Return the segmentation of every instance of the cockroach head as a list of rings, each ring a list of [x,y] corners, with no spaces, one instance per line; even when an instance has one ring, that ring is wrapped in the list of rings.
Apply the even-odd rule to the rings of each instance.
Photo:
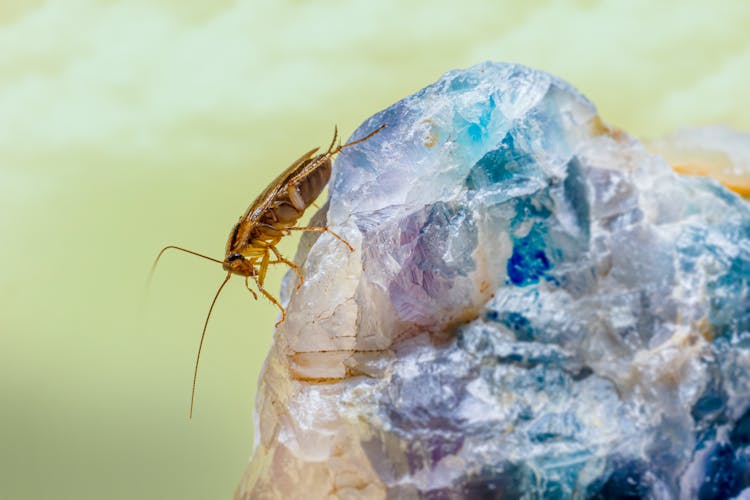
[[[237,275],[249,277],[258,275],[257,274],[255,267],[253,263],[242,255],[238,253],[228,254],[223,263],[224,270]]]

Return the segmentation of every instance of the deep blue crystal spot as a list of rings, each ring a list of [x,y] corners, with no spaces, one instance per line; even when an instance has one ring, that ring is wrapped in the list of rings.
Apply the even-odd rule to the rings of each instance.
[[[523,286],[538,283],[539,281],[551,267],[551,264],[545,253],[544,248],[545,244],[540,230],[534,228],[529,234],[522,238],[515,240],[512,255],[507,264],[507,272],[510,282],[518,286]]]

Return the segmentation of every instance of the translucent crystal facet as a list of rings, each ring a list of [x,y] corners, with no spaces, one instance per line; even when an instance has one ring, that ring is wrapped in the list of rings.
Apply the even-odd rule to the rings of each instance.
[[[357,247],[354,253],[328,234],[303,238],[297,258],[306,279],[298,291],[291,273],[283,284],[288,318],[276,332],[258,390],[255,454],[236,495],[241,498],[726,498],[740,495],[750,482],[750,205],[711,179],[681,175],[630,136],[603,123],[590,102],[569,85],[545,73],[510,64],[488,63],[447,73],[436,82],[370,118],[351,136],[356,140],[385,123],[388,127],[371,139],[342,152],[335,166],[328,205],[316,217]]]

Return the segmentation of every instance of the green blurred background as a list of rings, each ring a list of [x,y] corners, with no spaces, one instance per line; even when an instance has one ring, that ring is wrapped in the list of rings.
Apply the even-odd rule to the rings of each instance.
[[[153,257],[165,243],[180,244],[221,258],[229,227],[265,185],[303,151],[329,141],[335,123],[348,135],[364,118],[436,79],[442,72],[488,59],[519,62],[552,72],[570,81],[596,103],[605,120],[648,138],[681,126],[720,123],[750,130],[750,2],[631,1],[374,1],[187,1],[3,0],[0,4],[0,231],[0,499],[229,499],[252,451],[252,411],[256,382],[278,312],[268,301],[253,302],[236,279],[217,303],[204,352],[195,418],[187,419],[193,363],[202,321],[223,274],[217,265],[178,253],[165,257],[146,301],[144,283]],[[278,289],[279,271],[269,286]],[[284,248],[292,255],[294,242]]]

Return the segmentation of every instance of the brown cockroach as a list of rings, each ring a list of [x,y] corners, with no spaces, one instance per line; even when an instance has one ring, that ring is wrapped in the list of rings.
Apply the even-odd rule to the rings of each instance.
[[[169,249],[180,250],[221,264],[227,274],[214,296],[205,320],[196,357],[189,414],[192,419],[198,368],[209,319],[215,304],[222,290],[233,274],[244,277],[246,287],[257,301],[257,295],[249,286],[248,280],[252,278],[260,292],[281,310],[281,319],[276,323],[277,327],[286,320],[286,311],[279,301],[263,287],[269,265],[284,264],[294,270],[298,278],[298,289],[305,280],[298,266],[281,255],[276,246],[283,237],[294,231],[327,232],[344,244],[352,253],[355,249],[342,237],[325,226],[296,226],[298,221],[323,190],[330,179],[332,166],[332,157],[344,149],[368,140],[385,128],[384,124],[364,137],[342,145],[335,146],[338,136],[337,128],[329,147],[324,153],[315,154],[319,148],[312,149],[304,154],[274,180],[253,202],[232,229],[226,246],[225,257],[222,261],[185,248],[172,245],[164,247],[159,253],[151,269],[151,275],[164,252]]]

